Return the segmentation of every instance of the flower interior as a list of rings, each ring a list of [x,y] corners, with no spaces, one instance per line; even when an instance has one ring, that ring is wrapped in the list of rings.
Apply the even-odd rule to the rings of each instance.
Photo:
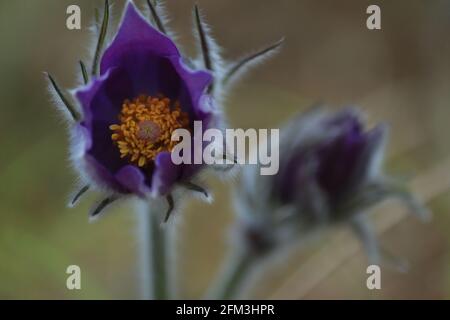
[[[186,112],[182,112],[179,102],[172,103],[170,99],[161,95],[157,97],[142,95],[132,101],[127,99],[123,103],[119,119],[119,123],[111,125],[110,128],[114,133],[110,136],[117,146],[122,158],[128,158],[130,162],[140,167],[144,167],[155,159],[158,153],[165,151],[171,151],[178,142],[171,139],[173,131],[181,128],[188,129],[189,123],[189,117]]]

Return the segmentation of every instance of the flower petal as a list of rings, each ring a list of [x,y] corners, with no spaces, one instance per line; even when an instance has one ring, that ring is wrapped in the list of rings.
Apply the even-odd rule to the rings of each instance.
[[[208,95],[204,94],[205,90],[212,81],[212,77],[210,73],[205,71],[194,71],[184,64],[181,57],[171,57],[170,60],[181,79],[186,87],[184,91],[180,92],[180,103],[185,105],[188,103],[193,106],[193,112],[195,116],[195,120],[201,118],[207,114],[209,114],[215,110],[212,98]]]
[[[121,168],[115,177],[119,183],[123,186],[130,192],[139,196],[144,197],[150,193],[150,189],[146,184],[146,179],[142,171],[138,168],[132,165],[128,165]]]
[[[363,131],[362,126],[357,117],[353,114],[349,112],[344,112],[332,120],[332,126],[338,126],[340,133],[319,150],[317,155],[319,163],[318,172],[318,179],[321,186],[327,193],[331,197],[336,200],[342,196],[342,194],[351,189],[351,183],[353,179],[355,168],[362,156],[367,142],[366,135]]]
[[[172,188],[174,184],[178,181],[181,175],[181,165],[175,165],[172,161],[170,152],[161,152],[155,160],[155,168],[153,174],[151,186],[151,192],[153,197],[155,197],[168,194]]]
[[[83,87],[75,92],[75,94],[82,106],[84,113],[84,119],[80,125],[85,127],[90,138],[90,143],[84,151],[94,157],[96,161],[102,164],[112,175],[122,167],[127,164],[126,160],[121,159],[117,147],[112,143],[110,125],[117,123],[120,110],[122,103],[128,96],[130,89],[130,82],[119,67],[111,70],[99,78],[94,80],[90,85]]]
[[[88,153],[93,144],[92,137],[88,129],[80,124],[73,127],[72,133],[71,144],[71,159],[73,164],[82,175],[83,180],[100,188],[120,193],[125,193],[127,189],[120,185],[108,169],[93,156]]]
[[[132,2],[128,2],[119,30],[112,43],[104,52],[101,62],[100,72],[103,76],[110,68],[122,66],[122,60],[130,51],[137,50],[147,51],[156,56],[166,57],[174,55],[180,57],[180,53],[172,40],[151,26],[141,14]]]
[[[110,68],[120,68],[132,82],[132,89],[129,93],[131,99],[142,94],[154,95],[162,94],[174,100],[179,100],[183,109],[191,114],[194,119],[201,116],[202,110],[199,106],[200,99],[206,88],[213,81],[210,73],[206,71],[193,71],[184,63],[177,47],[171,39],[154,28],[141,15],[132,3],[128,3],[122,22],[117,35],[102,57],[101,66],[101,74],[105,74]]]
[[[83,124],[90,127],[94,121],[106,122],[110,123],[116,121],[122,105],[123,101],[129,97],[128,95],[131,90],[131,81],[126,74],[119,68],[110,69],[110,70],[99,78],[95,79],[88,85],[75,90],[74,94],[80,103],[83,111]]]

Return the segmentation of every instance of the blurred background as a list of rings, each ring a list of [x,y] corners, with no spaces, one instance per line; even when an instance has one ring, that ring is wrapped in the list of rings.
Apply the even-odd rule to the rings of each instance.
[[[333,108],[356,104],[366,111],[370,122],[387,121],[391,126],[387,165],[388,171],[409,179],[412,187],[434,212],[433,221],[424,225],[392,202],[377,209],[374,215],[381,243],[392,254],[409,262],[409,272],[403,273],[387,268],[382,272],[382,290],[369,291],[366,287],[366,258],[358,243],[346,229],[331,230],[324,239],[306,250],[296,252],[257,284],[248,296],[256,298],[297,299],[327,298],[412,299],[450,298],[450,191],[450,145],[448,129],[450,114],[450,1],[376,1],[382,11],[382,31],[371,31],[366,28],[366,9],[373,1],[351,0],[278,0],[197,0],[227,59],[234,59],[286,36],[286,43],[281,53],[246,76],[229,95],[226,110],[232,127],[276,128],[295,113],[307,109],[312,103],[323,102]],[[89,195],[76,209],[67,209],[66,204],[75,184],[75,177],[67,162],[67,138],[64,124],[50,102],[43,71],[50,71],[64,87],[74,87],[79,59],[86,56],[94,8],[103,6],[102,0],[0,0],[0,95],[2,103],[0,111],[0,264],[0,299],[138,299],[136,253],[136,220],[129,205],[125,203],[96,223],[88,223],[87,211],[96,195]],[[178,248],[182,295],[187,298],[201,298],[227,251],[227,231],[233,220],[230,188],[217,178],[210,177],[208,183],[216,201],[210,205],[192,199],[178,224],[179,240]],[[190,55],[194,55],[191,12],[194,0],[167,2],[173,28],[179,36],[179,45]],[[82,31],[70,31],[65,28],[66,7],[77,3],[82,9]],[[66,267],[73,264],[80,265],[82,272],[82,290],[66,290]],[[124,1],[113,1],[115,22],[119,18]],[[142,9],[145,1],[136,1]]]

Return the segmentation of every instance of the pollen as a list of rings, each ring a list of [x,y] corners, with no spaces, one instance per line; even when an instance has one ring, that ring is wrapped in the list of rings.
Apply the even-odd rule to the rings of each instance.
[[[181,111],[181,107],[179,102],[172,103],[169,98],[162,96],[155,97],[142,95],[132,101],[124,100],[117,124],[113,124],[109,127],[112,132],[111,138],[118,149],[121,158],[126,158],[132,163],[144,168],[155,159],[158,153],[165,151],[171,151],[178,142],[171,140],[172,133],[177,129],[183,128],[188,129],[189,123],[189,118],[187,113]]]

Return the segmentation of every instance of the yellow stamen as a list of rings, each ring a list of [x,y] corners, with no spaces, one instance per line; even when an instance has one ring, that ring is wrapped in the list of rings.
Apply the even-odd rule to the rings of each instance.
[[[189,124],[189,119],[187,113],[181,111],[180,105],[177,101],[171,110],[171,100],[165,97],[154,97],[142,95],[132,101],[126,100],[123,102],[118,124],[113,124],[109,127],[112,132],[111,138],[117,146],[122,158],[129,158],[130,162],[136,164],[140,167],[144,167],[156,158],[157,154],[162,151],[171,151],[177,142],[171,141],[171,137],[174,130],[181,128],[188,128]]]

